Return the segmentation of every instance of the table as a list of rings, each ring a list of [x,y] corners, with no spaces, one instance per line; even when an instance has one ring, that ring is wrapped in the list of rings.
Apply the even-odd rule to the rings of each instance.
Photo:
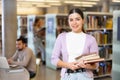
[[[20,69],[16,69],[14,70],[8,69],[0,69],[0,80],[31,80],[29,78],[29,74],[27,70],[24,68]]]

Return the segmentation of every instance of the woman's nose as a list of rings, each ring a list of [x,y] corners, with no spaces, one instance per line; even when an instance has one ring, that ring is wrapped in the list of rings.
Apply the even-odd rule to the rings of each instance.
[[[73,20],[73,24],[76,24],[76,20]]]

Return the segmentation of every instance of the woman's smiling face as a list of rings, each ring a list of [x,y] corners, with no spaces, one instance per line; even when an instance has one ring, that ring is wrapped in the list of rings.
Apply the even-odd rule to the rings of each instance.
[[[73,13],[68,16],[68,21],[69,25],[73,32],[77,33],[82,32],[82,28],[84,23],[84,21],[81,16],[77,13]]]

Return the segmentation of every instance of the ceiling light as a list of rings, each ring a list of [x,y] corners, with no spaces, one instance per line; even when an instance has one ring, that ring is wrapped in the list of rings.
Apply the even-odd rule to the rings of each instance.
[[[120,2],[120,0],[112,0],[112,2]]]
[[[33,2],[38,1],[36,2],[46,1],[44,0],[23,0],[26,1],[35,1]]]
[[[24,4],[26,5],[22,4],[18,4],[17,7],[34,7],[30,4]]]
[[[43,2],[45,2],[52,3],[50,2],[60,3],[60,1],[56,0],[46,0]]]
[[[64,3],[71,4],[93,4],[93,5],[98,3],[94,2],[89,2],[77,1],[64,1]]]
[[[60,3],[51,3],[48,5],[55,6],[60,6],[62,4]]]
[[[41,3],[36,2],[32,2],[31,4],[36,5],[44,5],[46,3],[39,2]]]
[[[49,5],[36,5],[36,7],[52,7]]]
[[[86,1],[101,1],[99,0],[83,0]]]
[[[77,4],[73,5],[73,6],[82,7],[93,7],[93,5],[77,5],[79,4],[75,5]]]
[[[23,2],[19,2],[16,4],[23,5],[32,5],[32,3]]]

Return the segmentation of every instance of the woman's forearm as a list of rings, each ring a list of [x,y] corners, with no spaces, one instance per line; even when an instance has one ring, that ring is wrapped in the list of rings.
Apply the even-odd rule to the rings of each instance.
[[[59,60],[57,64],[57,67],[67,68],[68,63],[66,62],[62,62],[64,61]]]
[[[86,64],[86,67],[84,68],[94,70],[98,68],[98,63],[93,63],[95,64]]]

